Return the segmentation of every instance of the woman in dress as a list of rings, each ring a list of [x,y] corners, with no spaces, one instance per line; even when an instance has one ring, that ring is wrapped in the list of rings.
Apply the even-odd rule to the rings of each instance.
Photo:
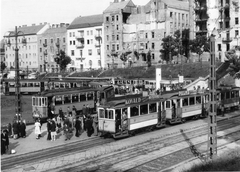
[[[35,123],[35,129],[36,139],[39,139],[41,136],[41,126],[40,121],[38,118]]]

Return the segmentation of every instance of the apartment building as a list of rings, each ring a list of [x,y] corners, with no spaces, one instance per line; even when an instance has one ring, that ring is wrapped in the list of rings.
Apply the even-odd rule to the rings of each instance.
[[[4,62],[5,64],[5,43],[3,38],[0,43],[0,56],[1,62]]]
[[[18,43],[19,55],[19,68],[24,71],[28,70],[31,71],[39,71],[39,65],[38,40],[38,36],[48,29],[49,25],[46,23],[43,24],[41,22],[38,26],[34,24],[31,26],[24,25],[17,28],[19,32],[19,35],[17,39]],[[11,43],[10,47],[6,46],[5,47],[5,59],[7,68],[10,69],[11,67],[15,68],[15,43],[15,38],[13,32],[12,30],[9,36],[5,36],[5,43],[9,38]],[[26,39],[27,43],[25,47],[22,43],[23,35]],[[24,33],[24,35],[21,34]]]
[[[82,71],[86,70],[104,68],[104,55],[104,42],[102,38],[103,34],[104,34],[103,25],[103,14],[98,14],[100,15],[83,16],[78,17],[71,23],[67,29],[67,54],[71,57],[72,61],[72,63],[67,67],[73,70],[78,70]]]
[[[115,0],[103,13],[104,21],[103,19],[105,32],[104,37],[105,43],[106,59],[105,63],[107,67],[124,67],[125,65],[120,57],[124,54],[128,54],[127,58],[127,62],[137,66],[146,64],[147,58],[147,53],[150,52],[152,64],[158,64],[162,59],[160,51],[161,47],[162,39],[165,36],[174,34],[175,31],[184,29],[189,27],[189,5],[187,1],[171,0],[173,1],[161,0],[151,0],[144,6],[137,6],[130,0],[126,1],[122,0],[122,1]]]
[[[66,42],[67,27],[70,25],[65,23],[61,23],[59,24],[53,24],[43,33],[38,37],[38,48],[39,60],[38,58],[39,64],[39,71],[42,72],[59,72],[59,67],[55,60],[60,50],[64,51],[67,56],[67,40]]]

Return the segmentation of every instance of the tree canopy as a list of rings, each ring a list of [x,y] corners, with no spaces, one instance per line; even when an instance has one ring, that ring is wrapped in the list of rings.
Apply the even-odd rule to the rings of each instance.
[[[1,70],[2,74],[3,72],[6,68],[7,67],[5,63],[2,61],[1,62]]]
[[[225,55],[227,59],[230,63],[229,67],[228,67],[227,71],[232,77],[237,78],[239,79],[240,77],[240,60],[236,54],[236,51],[234,50],[230,50],[226,52],[225,51]]]
[[[56,58],[55,56],[55,62],[60,66],[60,70],[63,71],[66,69],[67,65],[71,63],[71,58],[70,57],[66,55],[64,51],[60,50],[59,54],[58,54]]]
[[[210,51],[210,47],[209,40],[206,36],[202,35],[198,35],[194,40],[190,40],[189,44],[191,45],[189,45],[191,52],[193,52],[199,54],[199,56],[204,52],[208,52]]]

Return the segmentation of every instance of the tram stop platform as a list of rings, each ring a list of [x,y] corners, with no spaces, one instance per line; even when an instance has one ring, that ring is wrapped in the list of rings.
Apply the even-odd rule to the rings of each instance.
[[[1,156],[1,160],[10,156],[14,156],[22,154],[26,154],[32,152],[42,150],[53,147],[63,145],[65,145],[69,143],[78,141],[79,140],[83,140],[88,139],[93,137],[97,137],[99,136],[94,136],[88,137],[86,132],[84,131],[80,137],[76,137],[75,134],[75,130],[73,133],[73,137],[69,140],[65,141],[65,137],[61,131],[57,136],[55,141],[48,141],[47,138],[47,125],[45,122],[42,126],[42,136],[40,139],[36,139],[36,136],[34,131],[36,126],[32,125],[28,125],[26,128],[26,138],[21,138],[14,140],[16,139],[10,138],[9,140],[10,144],[9,146],[9,150],[13,149],[17,152],[14,154],[5,154]],[[240,110],[237,111],[233,112],[226,113],[224,117],[222,116],[217,116],[217,121],[232,118],[240,115]],[[128,139],[125,139],[120,141],[122,145],[126,144],[123,142],[130,142]],[[133,142],[132,140],[130,144],[137,144],[135,143],[139,141],[138,140],[136,136]],[[192,123],[194,124],[189,123],[190,125],[191,126],[187,125],[189,127],[196,124]],[[182,125],[177,125],[172,128],[176,128]],[[139,136],[141,141],[144,140],[141,136]],[[200,119],[197,123],[201,123]],[[149,135],[150,138],[151,133],[151,131],[148,135]],[[168,132],[172,132],[174,131],[170,131]],[[179,129],[174,129],[177,130]]]

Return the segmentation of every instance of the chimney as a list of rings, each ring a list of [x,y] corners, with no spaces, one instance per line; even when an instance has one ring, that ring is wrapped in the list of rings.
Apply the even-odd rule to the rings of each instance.
[[[52,28],[55,28],[55,24],[52,24]]]
[[[18,27],[21,28],[21,26]]]
[[[56,28],[60,27],[59,26],[59,24],[56,24]]]
[[[71,24],[68,23],[66,23],[66,27],[67,27]]]
[[[65,23],[60,23],[60,27],[64,27],[65,25]]]
[[[32,26],[35,26],[37,24],[32,24]]]
[[[44,25],[48,23],[46,22],[44,22]]]

